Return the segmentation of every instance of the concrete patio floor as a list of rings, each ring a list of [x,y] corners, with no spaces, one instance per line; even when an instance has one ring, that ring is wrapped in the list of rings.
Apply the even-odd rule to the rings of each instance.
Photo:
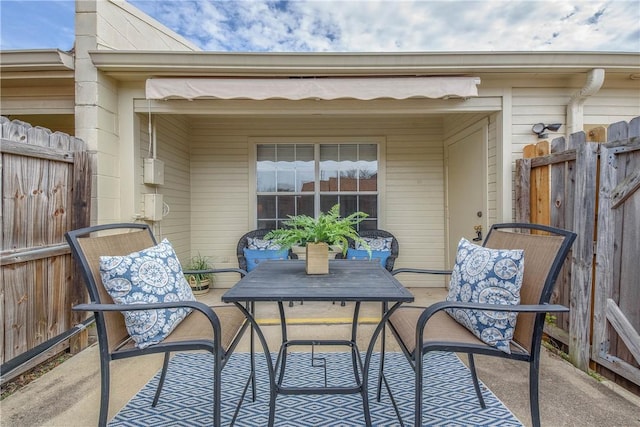
[[[78,354],[1,402],[0,409],[0,423],[3,427],[16,426],[96,426],[99,409],[100,380],[98,346],[94,345]],[[543,426],[640,426],[640,398],[608,381],[601,382],[578,370],[555,354],[544,349],[541,360],[540,391],[541,418]],[[476,360],[479,377],[504,404],[527,426],[531,424],[528,401],[528,365],[514,361],[478,356]],[[288,318],[293,321],[289,331],[290,338],[300,337],[309,333],[310,326],[319,340],[325,337],[349,336],[353,303],[341,308],[340,303],[304,303],[287,309]],[[112,362],[112,390],[109,418],[113,417],[149,380],[161,368],[161,355],[153,355],[127,360]],[[263,328],[272,352],[277,350],[280,340],[280,327],[275,322],[277,318],[276,304],[257,304],[257,314],[264,324]],[[374,327],[369,321],[379,316],[379,304],[364,304],[360,316],[366,323],[359,328],[359,348],[364,351]],[[416,297],[416,305],[427,305],[444,297],[446,292],[441,289],[410,289]],[[224,289],[215,290],[198,299],[210,304],[218,304]],[[237,351],[248,351],[248,340],[244,339]],[[390,350],[397,350],[392,339],[387,342]]]

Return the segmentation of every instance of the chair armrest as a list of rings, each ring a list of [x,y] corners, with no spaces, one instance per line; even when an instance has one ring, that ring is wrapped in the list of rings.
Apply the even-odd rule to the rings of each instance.
[[[405,268],[399,268],[392,271],[391,270],[391,274],[394,275],[402,273],[408,273],[425,274],[448,275],[452,274],[452,270],[435,270],[427,269]]]
[[[73,311],[111,312],[135,311],[157,309],[180,308],[190,308],[198,311],[205,315],[211,324],[218,337],[221,332],[221,327],[219,319],[212,308],[201,302],[197,301],[174,301],[172,302],[138,304],[109,304],[91,303],[79,304],[72,307]]]
[[[212,274],[219,273],[238,273],[243,277],[247,275],[247,273],[244,269],[236,268],[223,268],[221,269],[216,269],[194,270],[183,270],[183,274],[203,274],[214,273]]]
[[[486,304],[450,301],[440,301],[427,307],[423,307],[424,311],[417,322],[418,328],[424,327],[426,323],[435,313],[448,308],[471,309],[489,311],[514,312],[536,313],[557,312],[568,312],[570,308],[556,304],[517,305],[495,304]]]

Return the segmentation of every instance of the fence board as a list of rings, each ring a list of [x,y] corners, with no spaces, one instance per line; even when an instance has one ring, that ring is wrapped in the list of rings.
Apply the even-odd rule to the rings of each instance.
[[[89,225],[91,190],[91,156],[82,140],[65,134],[38,127],[32,127],[27,123],[0,117],[0,147],[2,167],[2,241],[0,321],[3,329],[0,360],[3,364],[49,340],[57,337],[72,328],[74,320],[83,321],[87,314],[72,314],[70,302],[80,303],[86,300],[84,286],[75,277],[70,252],[64,237],[65,231]],[[86,338],[76,342],[84,347],[87,342]],[[65,348],[70,344],[61,344],[55,348]],[[24,363],[24,367],[31,367],[34,363]]]
[[[550,168],[550,225],[562,228],[571,229],[572,221],[572,213],[573,191],[570,191],[568,179],[570,173],[568,160],[571,159],[565,157],[566,160],[562,162],[553,162],[549,164]],[[568,307],[570,304],[570,295],[568,287],[570,270],[567,262],[560,273],[553,291],[552,301]],[[555,138],[551,143],[551,154],[545,158],[557,157],[561,154],[567,153],[565,139],[563,138]],[[564,313],[556,313],[556,325],[564,330],[568,330],[569,320],[568,314]]]
[[[531,197],[530,192],[531,159],[524,158],[516,160],[515,184],[516,222],[530,222],[530,203],[529,201]]]
[[[595,203],[597,160],[598,146],[585,141],[583,132],[578,139],[576,165],[580,172],[576,177],[574,190],[576,206],[571,226],[573,230],[580,230],[580,234],[572,247],[572,255],[570,290],[571,310],[569,314],[569,335],[570,339],[569,348],[569,358],[574,365],[585,371],[589,369],[592,292],[593,252],[593,236],[595,225]]]
[[[594,328],[592,357],[595,361],[640,386],[640,362],[637,358],[637,350],[640,346],[638,331],[640,330],[640,291],[637,286],[640,269],[636,258],[640,251],[640,192],[637,188],[625,195],[624,203],[614,203],[616,196],[627,182],[627,189],[635,186],[629,182],[640,167],[640,141],[636,137],[638,132],[635,119],[630,123],[618,123],[611,125],[612,131],[608,138],[609,142],[601,147],[601,164],[598,218],[598,226],[596,280],[597,286],[594,300]]]
[[[540,222],[538,201],[544,181],[538,176],[543,167],[550,167],[550,220],[552,225],[577,231],[578,237],[572,249],[570,268],[564,267],[553,294],[553,302],[571,306],[569,315],[557,315],[556,325],[547,325],[544,332],[568,344],[570,359],[577,366],[586,371],[589,367],[590,359],[619,375],[616,380],[623,383],[626,379],[640,386],[640,362],[637,357],[640,343],[640,287],[636,285],[640,276],[640,264],[637,260],[640,253],[640,116],[627,123],[623,122],[572,134],[564,145],[561,139],[552,141],[550,155],[538,156],[539,146],[527,146],[523,151],[523,158],[516,161],[516,220]],[[529,185],[529,190],[519,187]],[[593,249],[597,240],[597,252]]]

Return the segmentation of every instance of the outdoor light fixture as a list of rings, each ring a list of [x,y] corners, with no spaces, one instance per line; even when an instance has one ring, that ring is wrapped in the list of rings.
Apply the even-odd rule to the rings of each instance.
[[[537,134],[539,139],[540,138],[544,138],[548,137],[548,134],[544,132],[547,130],[554,131],[558,131],[562,124],[558,123],[545,125],[544,123],[535,123],[532,128],[532,132]]]

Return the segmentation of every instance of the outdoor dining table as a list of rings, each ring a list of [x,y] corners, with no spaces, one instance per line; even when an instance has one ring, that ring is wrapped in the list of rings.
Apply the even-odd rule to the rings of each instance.
[[[261,263],[222,296],[222,301],[235,304],[253,325],[267,357],[270,383],[269,426],[273,426],[275,419],[276,398],[278,394],[288,395],[303,394],[353,394],[360,393],[362,397],[365,422],[367,426],[371,425],[368,397],[367,384],[369,365],[377,337],[383,329],[388,318],[402,303],[414,301],[413,295],[376,260],[330,260],[329,274],[311,275],[306,273],[304,260],[269,260]],[[348,387],[332,387],[327,385],[315,387],[291,387],[283,384],[288,348],[303,345],[309,346],[322,345],[348,346],[351,351],[355,385]],[[314,339],[314,338],[291,340],[287,339],[287,326],[285,312],[283,303],[292,301],[337,301],[354,302],[354,307],[350,339]],[[282,334],[282,342],[275,363],[271,357],[265,337],[254,316],[254,302],[278,302]],[[364,365],[356,341],[360,306],[362,302],[380,302],[383,308],[381,319],[373,333],[366,352]]]

